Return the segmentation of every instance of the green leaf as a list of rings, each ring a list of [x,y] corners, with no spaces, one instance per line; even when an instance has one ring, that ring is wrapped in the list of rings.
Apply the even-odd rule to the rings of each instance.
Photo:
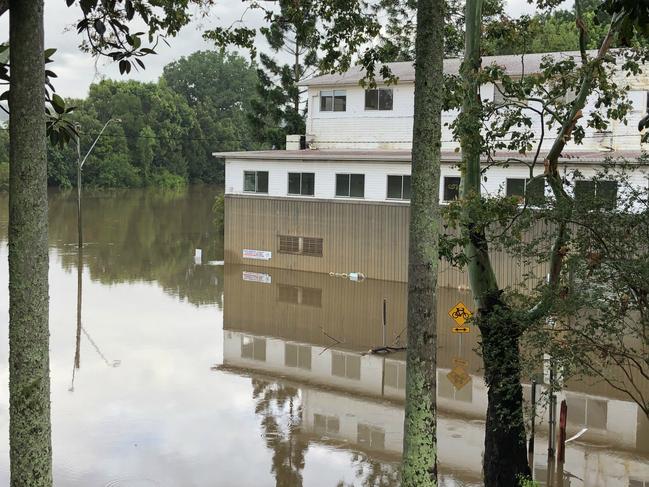
[[[51,102],[54,109],[58,114],[63,114],[65,111],[65,102],[62,97],[61,97],[57,94],[53,94]]]

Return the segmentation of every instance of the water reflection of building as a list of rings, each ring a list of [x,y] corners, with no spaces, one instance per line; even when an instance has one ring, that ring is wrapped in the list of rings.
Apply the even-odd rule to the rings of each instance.
[[[406,312],[406,288],[404,284],[371,280],[357,283],[322,275],[273,269],[262,271],[227,265],[225,275],[224,336],[224,368],[289,385],[301,390],[302,432],[316,441],[360,451],[374,458],[397,461],[400,453],[403,431],[402,405],[405,383],[405,358],[402,353],[385,357],[365,354],[369,348],[383,344],[382,301],[387,300],[387,343],[404,342],[403,330]],[[569,436],[587,426],[588,431],[579,441],[571,443],[567,453],[566,471],[575,476],[563,484],[573,486],[644,485],[635,481],[649,481],[649,425],[639,408],[620,394],[599,385],[573,384],[558,398],[567,400],[569,408]],[[477,346],[477,334],[459,335],[451,333],[452,324],[445,311],[467,295],[457,290],[440,289],[438,338],[439,342],[438,401],[440,409],[440,457],[442,468],[468,480],[479,481],[487,390],[480,375],[481,359],[473,351]],[[542,432],[537,444],[537,475],[543,475],[546,441]],[[466,376],[459,381],[450,374],[454,370]]]

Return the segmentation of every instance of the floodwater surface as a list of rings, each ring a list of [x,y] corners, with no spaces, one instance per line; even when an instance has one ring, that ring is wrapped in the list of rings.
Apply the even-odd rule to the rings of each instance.
[[[74,193],[53,192],[50,197],[50,304],[53,460],[56,487],[326,486],[397,486],[402,437],[405,364],[403,351],[385,356],[367,354],[368,349],[386,344],[397,348],[405,344],[406,287],[403,283],[372,281],[354,282],[337,277],[275,269],[219,265],[224,251],[213,226],[211,208],[217,188],[195,187],[179,192],[140,190],[89,193],[84,197],[82,254],[77,251],[76,199]],[[607,388],[582,385],[560,395],[569,405],[569,435],[587,428],[587,432],[568,446],[563,486],[649,486],[649,425],[634,403]],[[439,451],[443,486],[480,486],[486,388],[480,376],[480,359],[473,351],[478,343],[475,331],[465,335],[451,333],[453,323],[445,312],[460,301],[471,302],[465,290],[440,289],[439,372]],[[8,485],[8,294],[0,294],[3,338],[0,342],[0,432],[0,485]],[[0,196],[0,281],[7,290],[7,198]],[[536,446],[535,475],[545,486],[547,437],[541,424]],[[384,301],[388,313],[385,327],[382,319]]]

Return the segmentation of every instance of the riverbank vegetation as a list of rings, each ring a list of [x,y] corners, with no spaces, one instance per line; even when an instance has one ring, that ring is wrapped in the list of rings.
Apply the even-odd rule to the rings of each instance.
[[[256,91],[257,71],[252,63],[241,56],[223,51],[200,51],[168,64],[158,82],[104,80],[91,85],[86,99],[66,99],[67,105],[76,108],[69,115],[70,122],[78,125],[82,156],[88,151],[106,121],[117,118],[120,122],[110,124],[102,134],[84,166],[84,186],[100,188],[119,188],[153,186],[175,188],[190,183],[222,183],[224,176],[223,162],[210,155],[216,151],[248,150],[265,147],[265,141],[252,135],[251,125],[247,120]],[[48,146],[48,185],[65,188],[76,184],[77,148],[75,142],[64,146],[52,145]],[[0,190],[8,188],[8,132],[0,129]]]

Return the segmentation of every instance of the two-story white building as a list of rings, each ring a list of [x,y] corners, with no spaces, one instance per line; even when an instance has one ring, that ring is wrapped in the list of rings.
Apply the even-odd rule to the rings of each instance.
[[[365,90],[359,83],[363,76],[361,68],[355,67],[343,74],[318,76],[305,83],[308,89],[307,134],[289,136],[286,150],[226,153],[214,154],[225,159],[226,226],[225,259],[230,262],[321,272],[360,272],[371,278],[407,281],[407,248],[412,136],[414,108],[414,66],[407,62],[390,64],[391,71],[398,77],[398,84]],[[633,107],[626,124],[612,123],[606,133],[587,128],[583,145],[571,145],[563,160],[562,169],[568,175],[578,170],[580,174],[572,187],[586,196],[595,194],[615,205],[618,189],[614,181],[588,182],[607,158],[636,160],[644,150],[637,127],[639,120],[647,114],[649,77],[641,75],[624,79],[629,87],[628,95]],[[484,194],[504,194],[526,198],[532,203],[550,194],[539,179],[530,185],[529,156],[516,155],[519,162],[489,168],[483,183]],[[442,136],[441,202],[450,202],[459,196],[460,177],[458,145],[446,126]],[[483,65],[497,63],[512,77],[523,75],[521,56],[484,57]],[[531,74],[539,71],[545,54],[525,55],[524,73]],[[635,185],[647,188],[647,166],[639,163],[632,177]],[[501,92],[491,83],[481,88],[482,98],[497,102]],[[461,60],[452,59],[445,62],[445,72],[457,74]],[[443,113],[443,122],[450,123],[458,116],[457,110]],[[577,53],[553,53],[554,58],[574,56]],[[553,141],[551,136],[541,146],[546,151]],[[584,115],[593,109],[594,100],[589,100]],[[544,168],[540,163],[532,175],[540,175]],[[541,133],[539,118],[533,122]],[[497,155],[505,160],[512,154]]]

